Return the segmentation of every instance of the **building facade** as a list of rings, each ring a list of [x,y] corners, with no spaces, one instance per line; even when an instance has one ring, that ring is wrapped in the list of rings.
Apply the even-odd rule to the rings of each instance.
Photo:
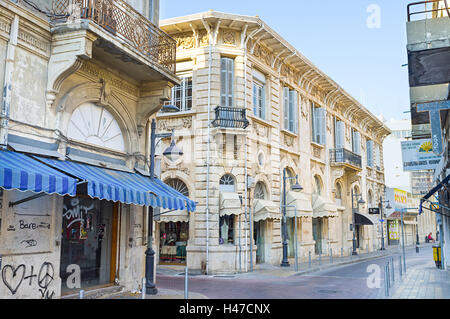
[[[439,232],[439,241],[442,251],[442,266],[447,269],[450,259],[450,248],[448,244],[450,237],[449,200],[448,183],[450,179],[449,144],[449,137],[450,121],[448,116],[450,107],[450,73],[448,72],[450,63],[450,21],[449,17],[450,9],[448,1],[432,0],[424,3],[413,3],[407,6],[407,49],[409,60],[409,67],[412,134],[413,139],[432,139],[432,150],[435,155],[441,157],[440,163],[434,169],[432,186],[427,193],[422,195],[420,213],[430,210],[436,213],[437,232]]]
[[[54,298],[92,287],[118,286],[130,290],[140,290],[145,271],[145,253],[148,241],[148,206],[170,209],[194,209],[182,195],[158,181],[148,179],[149,137],[149,119],[170,97],[170,89],[180,82],[175,73],[176,42],[149,20],[158,21],[158,1],[129,1],[137,5],[135,9],[125,1],[76,1],[69,7],[67,1],[51,0],[34,1],[39,10],[24,1],[0,0],[0,84],[2,88],[0,170],[1,174],[0,211],[0,298]]]
[[[177,74],[183,81],[173,89],[171,102],[181,110],[177,113],[157,113],[158,130],[167,131],[176,130],[177,142],[191,156],[173,164],[165,160],[161,161],[162,181],[176,184],[198,203],[196,214],[190,216],[171,213],[163,214],[156,227],[160,264],[187,264],[188,268],[211,273],[225,273],[247,271],[260,263],[279,265],[283,255],[283,211],[286,206],[286,233],[288,257],[292,264],[296,253],[303,262],[310,256],[351,253],[354,229],[359,251],[372,251],[380,247],[380,234],[377,223],[379,219],[368,215],[368,208],[378,207],[384,188],[384,175],[382,141],[391,131],[379,120],[259,18],[210,11],[203,13],[160,21],[160,27],[177,41]],[[304,189],[299,193],[290,190],[297,180]],[[173,241],[184,247],[185,255],[180,255],[182,248],[174,248]],[[356,205],[361,196],[366,201],[364,205]],[[167,139],[162,149],[171,142]],[[352,198],[355,216],[352,214]]]

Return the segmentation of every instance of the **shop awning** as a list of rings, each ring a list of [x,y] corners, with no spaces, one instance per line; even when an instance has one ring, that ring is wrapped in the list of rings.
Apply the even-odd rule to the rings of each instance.
[[[187,211],[186,210],[182,211],[178,210],[176,211],[170,211],[166,212],[162,211],[160,217],[159,215],[159,220],[154,219],[157,223],[166,222],[164,223],[174,222],[172,223],[181,222],[189,222],[189,215]]]
[[[377,219],[371,216],[357,212],[355,212],[355,225],[373,225],[377,224]]]
[[[336,204],[325,198],[319,195],[315,194],[312,195],[312,200],[313,218],[322,218],[326,217],[329,218],[338,217],[337,208]]]
[[[70,177],[35,160],[26,155],[11,151],[5,150],[0,152],[0,187],[9,190],[15,189],[21,191],[31,191],[37,193],[56,194],[64,196],[65,195],[75,196],[77,185],[77,179]]]
[[[291,218],[295,217],[295,212],[294,208],[288,206],[295,206],[297,210],[297,217],[313,217],[313,211],[310,198],[307,194],[300,192],[289,191],[287,194],[287,203],[288,207],[286,209],[286,216]]]
[[[220,197],[219,214],[220,216],[235,215],[240,215],[242,212],[242,204],[240,199],[239,194],[232,192],[220,192]]]
[[[160,207],[164,209],[175,210],[182,210],[195,211],[196,207],[196,203],[156,178],[152,181],[150,178],[137,173],[132,173],[103,168],[69,161],[62,161],[35,156],[34,158],[52,167],[86,182],[87,186],[87,194],[92,198],[142,206]]]
[[[280,219],[280,206],[271,201],[267,200],[258,199],[254,201],[254,210],[253,221],[256,222],[265,220],[270,219]]]

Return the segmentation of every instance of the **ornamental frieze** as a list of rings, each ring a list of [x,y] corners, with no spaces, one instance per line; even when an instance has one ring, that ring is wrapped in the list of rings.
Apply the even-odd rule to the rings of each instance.
[[[232,45],[236,45],[236,35],[234,31],[224,30],[221,33],[222,42],[223,44]]]
[[[180,49],[184,50],[191,49],[195,47],[195,39],[192,34],[186,33],[184,34],[182,34],[172,37],[176,40],[177,44],[177,49]]]
[[[192,126],[192,117],[190,116],[188,117],[175,118],[167,119],[159,119],[157,120],[157,124],[158,130],[163,131],[170,131],[178,129],[190,129]]]

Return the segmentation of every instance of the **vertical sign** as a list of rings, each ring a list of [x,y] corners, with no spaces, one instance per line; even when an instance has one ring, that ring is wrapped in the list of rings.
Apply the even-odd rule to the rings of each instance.
[[[441,120],[440,111],[443,110],[450,109],[450,100],[445,101],[439,101],[421,104],[417,104],[417,112],[423,112],[428,111],[430,116],[430,121],[432,130],[432,134],[433,152],[437,155],[441,155],[443,152],[443,139],[441,125]]]

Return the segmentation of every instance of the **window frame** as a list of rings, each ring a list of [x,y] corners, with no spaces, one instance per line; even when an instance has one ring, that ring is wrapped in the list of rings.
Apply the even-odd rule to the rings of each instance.
[[[224,216],[220,216],[219,219],[219,245],[235,245],[235,225],[236,219],[234,215],[228,215]],[[227,221],[228,229],[228,239],[226,243],[224,242],[221,243],[222,239],[223,240],[221,227],[225,221]]]
[[[282,101],[283,105],[283,113],[284,123],[283,128],[291,133],[298,134],[299,130],[299,95],[297,91],[287,86],[283,86],[283,97]]]
[[[316,106],[317,103],[311,102],[311,132],[312,142],[321,145],[325,145],[326,141],[326,111],[325,107],[321,106]]]
[[[234,107],[234,81],[235,83],[234,77],[235,59],[233,58],[222,56],[220,60],[220,106],[225,107]]]
[[[185,76],[181,77],[182,80],[181,85],[175,85],[172,89],[171,103],[179,108],[180,112],[183,112],[192,110],[193,104],[193,78],[190,74],[190,76]],[[177,90],[182,94],[177,102],[176,94]],[[190,89],[190,96],[188,93]],[[180,105],[176,104],[180,102]]]

